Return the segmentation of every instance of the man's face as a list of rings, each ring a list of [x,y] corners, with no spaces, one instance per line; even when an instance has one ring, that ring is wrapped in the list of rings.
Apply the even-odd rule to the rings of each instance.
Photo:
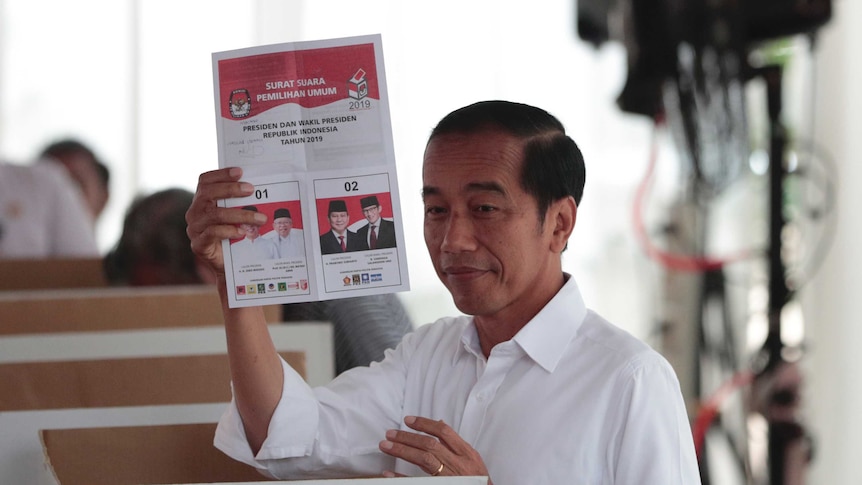
[[[246,224],[244,223],[239,225],[245,231],[246,235],[245,237],[252,240],[256,239],[259,235],[259,227],[255,225],[251,224]]]
[[[349,223],[349,216],[347,212],[331,212],[328,217],[332,229],[339,233],[343,233],[347,227]]]
[[[438,276],[453,296],[456,306],[464,313],[477,316],[477,321],[499,319],[515,319],[534,316],[560,288],[561,274],[559,241],[553,241],[554,223],[540,223],[536,200],[520,186],[522,142],[512,136],[491,131],[485,131],[474,135],[446,135],[435,138],[426,148],[423,170],[424,232],[427,247]]]
[[[363,214],[368,221],[372,224],[376,223],[380,219],[379,205],[374,205],[362,209]]]
[[[292,229],[292,218],[282,217],[273,220],[273,226],[276,231],[280,237],[287,237]]]

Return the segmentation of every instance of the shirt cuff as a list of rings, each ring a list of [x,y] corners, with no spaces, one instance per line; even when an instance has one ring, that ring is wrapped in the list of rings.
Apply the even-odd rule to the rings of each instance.
[[[268,430],[268,434],[257,455],[254,455],[248,442],[240,415],[234,397],[218,423],[214,439],[215,447],[236,460],[262,470],[266,469],[265,460],[304,456],[311,454],[316,439],[319,417],[318,403],[311,389],[301,376],[297,373],[282,359],[284,381],[281,398],[271,418]]]

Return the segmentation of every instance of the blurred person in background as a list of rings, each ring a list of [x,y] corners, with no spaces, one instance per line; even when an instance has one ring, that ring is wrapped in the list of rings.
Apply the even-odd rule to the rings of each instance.
[[[204,266],[200,265],[190,249],[190,242],[185,230],[186,226],[184,216],[194,196],[191,192],[178,188],[169,188],[135,199],[126,213],[120,238],[116,245],[105,257],[105,270],[108,280],[113,284],[137,286],[193,284],[214,283],[215,279],[211,271]]]
[[[95,226],[109,199],[110,170],[95,154],[90,148],[80,141],[72,139],[63,139],[47,145],[41,152],[39,158],[48,162],[58,163],[66,169],[69,175],[79,187]]]
[[[99,256],[93,229],[93,222],[77,189],[61,168],[46,164],[17,165],[0,161],[0,259],[84,258]]]

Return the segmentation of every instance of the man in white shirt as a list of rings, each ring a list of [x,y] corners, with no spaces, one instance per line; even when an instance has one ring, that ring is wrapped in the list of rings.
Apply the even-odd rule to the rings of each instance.
[[[562,272],[561,255],[574,228],[585,177],[583,156],[557,119],[541,109],[521,104],[490,100],[451,112],[435,128],[426,147],[423,169],[426,244],[436,272],[465,316],[441,319],[410,334],[378,364],[348,370],[326,386],[312,389],[274,352],[260,308],[230,309],[223,305],[230,351],[234,399],[216,431],[216,447],[272,476],[286,478],[355,476],[440,475],[487,476],[497,485],[570,484],[688,485],[700,483],[691,433],[676,376],[667,361],[655,351],[586,308],[573,277]],[[195,202],[187,215],[193,249],[219,272],[221,299],[227,300],[218,238],[235,236],[234,222],[245,214],[216,207],[217,198],[248,196],[254,188],[239,181],[242,170],[234,168],[202,174]]]
[[[245,237],[241,240],[233,243],[230,247],[233,264],[237,267],[258,263],[264,260],[278,259],[278,249],[273,241],[260,237],[259,225],[252,223],[239,223]],[[248,212],[259,213],[255,206],[245,206],[241,208]]]
[[[99,257],[99,253],[91,219],[82,198],[62,167],[41,163],[30,165],[14,165],[0,161],[0,259],[65,258]]]
[[[97,156],[91,148],[80,141],[73,139],[62,139],[49,144],[40,152],[40,158],[46,162],[60,164],[65,168],[70,176],[78,185],[94,223],[97,223],[109,200],[110,194],[110,170]]]
[[[268,232],[263,237],[274,242],[277,246],[280,259],[305,259],[305,252],[303,234],[302,229],[293,229],[293,223],[290,211],[286,208],[279,208],[275,210],[273,218],[273,230]]]

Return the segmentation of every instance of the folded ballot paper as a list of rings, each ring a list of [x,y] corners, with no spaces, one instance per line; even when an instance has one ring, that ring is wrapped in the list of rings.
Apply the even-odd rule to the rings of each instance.
[[[224,207],[238,207],[266,214],[268,220],[262,227],[250,228],[242,239],[223,241],[230,307],[236,307],[323,300],[409,290],[409,284],[387,92],[380,35],[269,45],[216,53],[212,55],[219,167],[242,167],[244,180],[256,186],[252,196],[222,201]]]

